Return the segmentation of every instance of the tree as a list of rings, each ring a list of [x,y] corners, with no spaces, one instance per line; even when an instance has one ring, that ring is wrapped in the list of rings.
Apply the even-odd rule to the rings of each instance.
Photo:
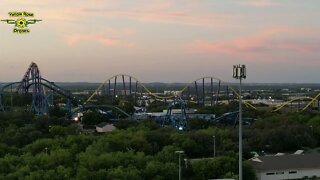
[[[123,168],[122,166],[118,166],[120,167],[109,169],[107,172],[107,179],[111,179],[128,180],[137,180],[141,179],[140,173],[138,169],[132,166],[131,166],[127,168]]]
[[[253,167],[250,163],[251,162],[245,161],[243,164],[243,178],[247,180],[255,180],[257,179],[255,171]]]
[[[152,161],[148,162],[144,171],[144,175],[145,175],[144,179],[148,179],[163,180],[177,179],[178,177],[178,167],[176,163],[163,163],[156,161]]]
[[[95,111],[90,111],[92,112],[85,112],[83,116],[82,123],[88,125],[96,125],[102,122],[105,122],[109,120],[109,118],[105,115]]]
[[[212,159],[208,159],[196,161],[191,163],[194,174],[193,179],[206,179],[223,178],[227,176],[238,173],[237,172],[237,159],[231,157],[222,156]]]

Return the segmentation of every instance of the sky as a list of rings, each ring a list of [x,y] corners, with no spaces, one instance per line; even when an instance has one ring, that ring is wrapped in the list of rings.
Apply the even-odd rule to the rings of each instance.
[[[37,63],[44,78],[56,82],[101,82],[116,74],[123,73],[132,75],[143,82],[189,82],[204,76],[213,76],[229,82],[237,81],[232,78],[232,67],[236,64],[245,64],[247,68],[247,79],[243,82],[270,83],[320,83],[320,0],[93,0],[89,1],[79,0],[1,0],[0,5],[0,19],[9,19],[8,11],[26,11],[34,13],[36,19],[43,19],[35,24],[29,25],[30,34],[16,34],[12,32],[15,26],[0,22],[0,82],[19,81],[32,60]]]

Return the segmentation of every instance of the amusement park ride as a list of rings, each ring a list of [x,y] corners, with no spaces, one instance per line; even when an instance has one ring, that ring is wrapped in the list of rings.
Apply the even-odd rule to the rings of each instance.
[[[11,96],[14,91],[16,94],[23,95],[32,94],[31,111],[38,115],[45,115],[48,111],[48,107],[54,102],[50,102],[50,93],[48,96],[46,93],[45,88],[49,89],[67,98],[67,108],[71,110],[71,101],[74,101],[75,99],[70,92],[65,90],[54,83],[47,80],[41,77],[40,71],[36,63],[32,62],[23,77],[21,81],[10,83],[5,85],[1,88],[0,101],[0,111],[4,111],[8,109],[3,102],[3,96],[6,89],[10,88]],[[11,101],[9,109],[12,109],[12,101]]]
[[[91,109],[102,109],[106,112],[111,110],[116,111],[123,117],[128,119],[132,119],[132,115],[115,106],[108,104],[95,104],[95,96],[99,96],[104,95],[114,100],[119,96],[124,98],[129,97],[135,102],[141,101],[143,96],[147,96],[156,100],[160,100],[168,103],[166,114],[164,118],[161,122],[162,125],[171,125],[177,128],[184,129],[187,123],[187,117],[186,110],[191,103],[201,106],[214,106],[223,100],[227,102],[238,99],[239,93],[228,84],[217,78],[213,77],[203,77],[195,80],[180,90],[178,94],[165,96],[158,93],[154,93],[136,78],[125,74],[120,74],[110,77],[98,87],[87,100],[82,99],[54,83],[42,77],[39,68],[36,63],[32,62],[24,75],[20,81],[15,82],[3,85],[0,90],[0,111],[10,111],[13,107],[13,94],[20,96],[32,96],[31,101],[27,109],[38,115],[48,115],[49,110],[54,104],[53,95],[60,96],[65,100],[66,118],[70,119],[76,114]],[[311,100],[303,110],[307,109],[311,104],[318,101],[320,93],[314,98],[310,98]],[[278,111],[291,102],[286,102],[274,110]],[[253,109],[257,109],[245,100],[243,104]],[[179,113],[172,113],[173,108],[178,108],[182,111]],[[235,113],[231,113],[232,116],[237,117]],[[221,121],[224,117],[216,118]],[[231,115],[225,114],[225,118]]]

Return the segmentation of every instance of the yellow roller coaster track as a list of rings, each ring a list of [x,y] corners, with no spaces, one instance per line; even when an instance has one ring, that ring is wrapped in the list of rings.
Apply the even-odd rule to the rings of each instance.
[[[307,97],[298,97],[300,98],[295,98],[291,100],[287,101],[283,103],[274,110],[270,111],[272,112],[276,112],[280,110],[287,105],[295,101],[307,99],[309,99],[313,100],[315,98]],[[312,104],[308,105],[302,109],[302,111],[306,109],[307,107],[311,105]]]
[[[320,93],[319,93],[313,98],[312,99],[302,110],[303,111],[307,109],[313,102],[317,101],[320,95]]]
[[[174,96],[169,96],[163,97],[151,92],[145,85],[136,78],[130,75],[124,74],[119,74],[115,75],[111,77],[106,80],[100,85],[98,87],[94,92],[87,100],[85,103],[89,102],[100,90],[103,86],[104,85],[110,80],[116,77],[122,76],[129,77],[130,77],[142,86],[146,92],[147,92],[151,95],[157,98],[162,99],[168,99],[176,97]]]
[[[151,92],[151,90],[147,88],[144,84],[135,77],[125,74],[118,74],[111,77],[106,80],[100,85],[98,87],[94,92],[85,102],[86,103],[87,103],[92,100],[92,99],[101,89],[108,81],[116,77],[122,77],[122,76],[126,77],[130,77],[135,81],[150,95],[156,98],[163,99],[169,99],[177,97],[173,95],[169,96],[160,96],[156,94]],[[188,87],[193,86],[194,83],[202,79],[211,79],[217,80],[226,84],[229,84],[225,82],[218,78],[210,76],[206,76],[197,79],[188,84],[183,88],[180,90],[179,90],[181,93],[185,91]],[[248,107],[252,107],[250,108],[256,109],[255,107],[246,101],[243,101],[243,103]],[[227,86],[237,95],[238,98],[239,96],[239,95],[237,91],[233,88],[231,86]]]
[[[98,87],[94,92],[85,102],[85,104],[92,100],[92,99],[108,81],[116,77],[122,77],[122,76],[131,78],[132,79],[138,83],[148,94],[156,98],[161,99],[171,99],[177,97],[173,95],[167,96],[160,96],[155,93],[151,92],[151,90],[147,88],[144,84],[135,77],[127,74],[118,74],[111,77],[106,80],[100,85]],[[272,111],[270,112],[275,112],[280,110],[292,102],[299,100],[310,99],[311,101],[301,110],[303,111],[305,110],[314,102],[320,97],[320,93],[318,94],[314,98],[308,97],[301,97],[290,100],[285,102]],[[197,79],[187,84],[180,90],[179,90],[181,93],[185,91],[189,87],[193,86],[194,83],[200,80],[205,79],[211,79],[217,80],[227,85],[232,90],[239,99],[239,94],[232,86],[228,85],[228,83],[221,80],[221,79],[211,76],[206,76]],[[243,100],[243,104],[253,109],[257,110],[257,108],[251,104],[246,100]],[[193,102],[195,101],[191,101],[189,102]]]

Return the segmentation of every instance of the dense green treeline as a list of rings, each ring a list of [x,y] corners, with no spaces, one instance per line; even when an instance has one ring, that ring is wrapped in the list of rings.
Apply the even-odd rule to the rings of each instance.
[[[0,141],[0,179],[118,179],[178,179],[178,157],[175,151],[180,150],[185,150],[182,162],[184,179],[198,179],[236,177],[237,171],[237,164],[236,144],[232,142],[230,130],[216,127],[186,132],[170,128],[162,128],[150,120],[137,123],[127,123],[123,121],[115,125],[120,129],[104,134],[86,134],[80,131],[77,125],[54,117],[38,117],[22,112],[15,113],[0,113],[1,130]],[[213,135],[217,136],[217,158],[213,158]],[[246,170],[252,175],[252,169],[248,166]],[[207,158],[202,160],[193,160],[193,158]]]
[[[303,113],[276,114],[265,116],[259,119],[251,126],[245,129],[244,136],[247,140],[247,144],[248,148],[257,151],[261,150],[269,152],[283,152],[294,151],[298,149],[305,149],[314,148],[320,146],[320,117],[318,114],[310,113]]]
[[[183,179],[235,178],[238,173],[238,145],[237,128],[199,120],[190,120],[188,126],[189,131],[181,131],[168,127],[160,127],[152,121],[119,121],[115,125],[118,129],[112,132],[103,134],[88,134],[81,131],[78,125],[62,118],[41,116],[37,116],[24,112],[17,112],[13,113],[0,113],[0,179],[108,179],[178,179],[178,155],[174,152],[181,149],[185,152],[182,156],[182,171]],[[286,152],[304,148],[311,148],[318,147],[320,143],[320,116],[312,113],[294,113],[290,114],[257,114],[257,121],[250,126],[244,126],[244,159],[252,158],[250,152],[254,151],[261,152]],[[245,161],[244,165],[245,179],[255,179],[253,170],[249,163]],[[215,136],[216,144],[216,157],[213,159],[214,149],[213,135]]]

